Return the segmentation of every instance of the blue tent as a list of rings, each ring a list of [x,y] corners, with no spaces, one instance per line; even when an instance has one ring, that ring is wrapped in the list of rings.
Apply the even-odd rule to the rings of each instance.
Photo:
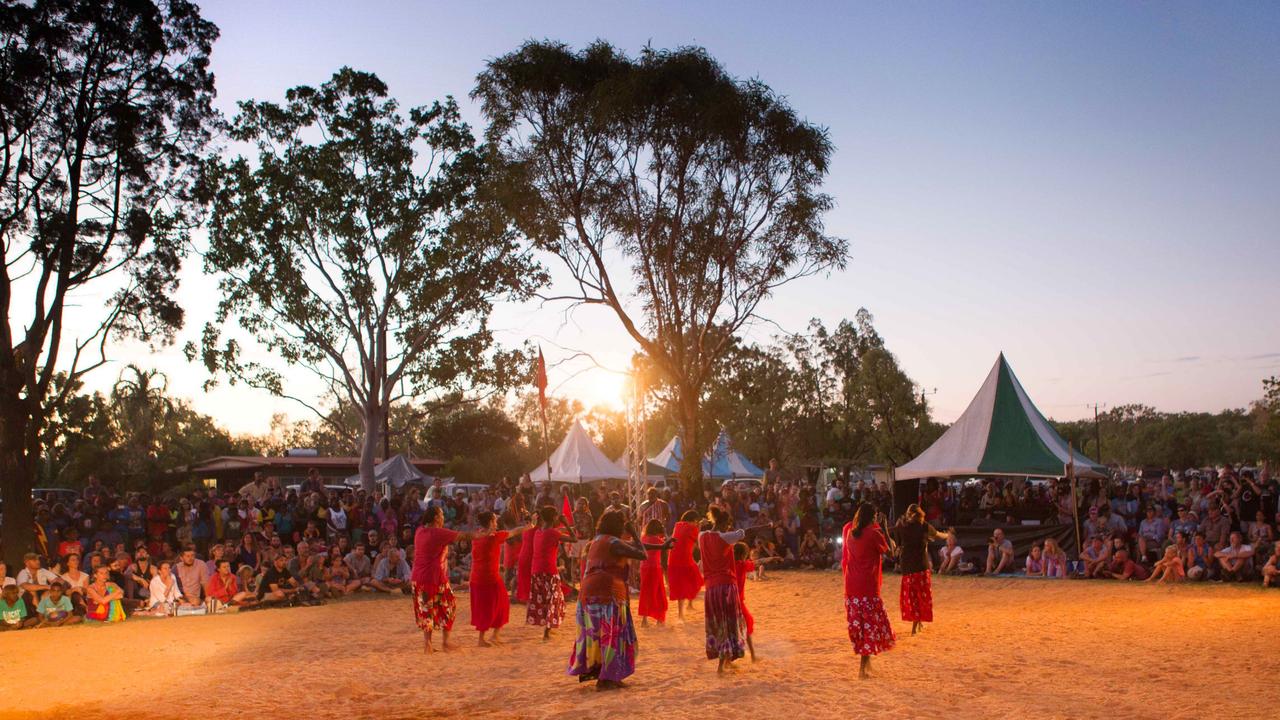
[[[702,468],[704,477],[717,479],[762,478],[765,472],[754,464],[744,455],[733,449],[731,439],[723,429],[719,434],[715,443],[703,459]],[[679,473],[682,461],[682,443],[678,434],[656,455],[649,461],[672,473]]]

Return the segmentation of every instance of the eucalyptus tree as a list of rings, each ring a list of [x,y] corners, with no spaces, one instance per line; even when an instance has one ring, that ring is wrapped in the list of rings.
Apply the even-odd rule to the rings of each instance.
[[[608,308],[671,388],[686,457],[699,457],[713,434],[702,427],[702,392],[739,331],[760,317],[761,303],[787,281],[845,265],[848,243],[824,233],[823,218],[833,201],[820,191],[832,150],[826,130],[800,119],[786,101],[759,80],[737,80],[701,48],[646,49],[633,58],[600,41],[577,53],[559,42],[532,42],[487,64],[473,92],[489,122],[490,144],[502,157],[508,201],[522,233],[561,261],[569,277],[562,292],[545,297]],[[701,464],[684,463],[685,492],[701,497]]]
[[[206,270],[219,276],[220,302],[198,345],[188,345],[188,356],[200,358],[212,374],[291,398],[326,416],[313,398],[330,395],[353,407],[361,420],[360,476],[370,489],[385,418],[393,404],[412,397],[425,404],[433,397],[466,393],[472,398],[494,393],[527,368],[521,353],[497,347],[488,321],[495,301],[526,298],[544,276],[485,190],[490,172],[486,157],[452,98],[403,112],[376,75],[343,68],[321,86],[288,89],[284,103],[242,101],[230,137],[255,149],[256,156],[215,159],[209,162],[206,191],[211,210]],[[237,322],[242,334],[224,332],[228,321]],[[246,352],[246,341],[268,352]]]

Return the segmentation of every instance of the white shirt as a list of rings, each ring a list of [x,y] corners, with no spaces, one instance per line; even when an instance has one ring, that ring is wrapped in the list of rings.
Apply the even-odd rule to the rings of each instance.
[[[939,550],[939,555],[944,562],[950,557],[958,558],[963,556],[963,548],[957,545],[951,548],[944,546]]]
[[[176,577],[170,574],[171,582],[167,587],[161,578],[158,574],[152,578],[149,585],[150,594],[148,608],[152,608],[161,603],[171,603],[175,604],[179,602],[181,598]]]
[[[41,568],[37,569],[34,580],[31,571],[24,567],[16,576],[16,582],[19,586],[26,584],[48,585],[54,581],[60,579],[58,575],[47,569]]]

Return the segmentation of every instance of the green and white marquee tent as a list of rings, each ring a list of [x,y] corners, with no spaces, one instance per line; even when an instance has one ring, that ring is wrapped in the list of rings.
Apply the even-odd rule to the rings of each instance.
[[[895,477],[898,481],[932,477],[1001,476],[1063,477],[1069,458],[1073,458],[1077,477],[1104,477],[1107,470],[1078,452],[1072,452],[1067,443],[1052,427],[1033,404],[1001,353],[982,386],[963,414],[941,437],[919,456],[895,470]]]

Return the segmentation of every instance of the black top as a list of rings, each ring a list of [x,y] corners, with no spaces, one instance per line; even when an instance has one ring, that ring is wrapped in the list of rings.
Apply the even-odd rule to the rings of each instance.
[[[930,524],[926,522],[920,523],[905,523],[898,528],[898,533],[901,550],[901,570],[904,575],[920,572],[928,569],[928,538],[932,537],[936,532]]]
[[[258,596],[260,600],[268,592],[272,590],[271,585],[276,585],[282,589],[289,587],[293,587],[293,576],[288,569],[278,570],[273,566],[266,570],[259,585]]]

